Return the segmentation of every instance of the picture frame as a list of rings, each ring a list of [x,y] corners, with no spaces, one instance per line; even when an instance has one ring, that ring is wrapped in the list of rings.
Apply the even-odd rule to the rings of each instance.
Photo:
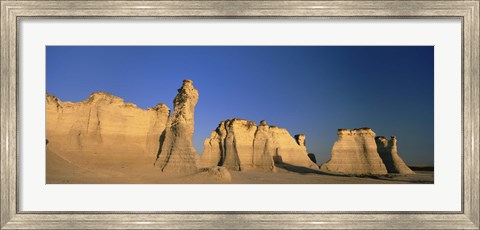
[[[320,229],[343,228],[374,229],[426,228],[433,229],[478,229],[480,225],[479,172],[480,123],[479,30],[479,1],[297,1],[82,1],[8,1],[1,0],[1,19],[1,154],[0,163],[1,181],[0,198],[1,204],[0,229],[105,229],[109,228],[122,229],[251,229]],[[123,212],[119,213],[95,212],[23,212],[18,210],[19,199],[17,190],[18,168],[18,117],[18,23],[20,18],[47,18],[68,17],[107,18],[133,17],[144,18],[166,17],[181,18],[359,18],[460,18],[462,22],[462,79],[462,115],[463,165],[462,212],[457,212],[297,212]]]

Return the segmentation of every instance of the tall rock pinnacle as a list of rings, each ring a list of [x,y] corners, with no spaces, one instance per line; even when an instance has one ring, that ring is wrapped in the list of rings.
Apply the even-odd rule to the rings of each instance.
[[[189,173],[197,171],[197,163],[199,156],[193,146],[194,120],[194,109],[199,97],[197,89],[195,89],[191,80],[184,80],[182,87],[178,89],[178,93],[174,100],[174,110],[172,115],[168,119],[165,131],[160,141],[159,153],[155,162],[155,166],[159,167],[164,172],[176,172]]]

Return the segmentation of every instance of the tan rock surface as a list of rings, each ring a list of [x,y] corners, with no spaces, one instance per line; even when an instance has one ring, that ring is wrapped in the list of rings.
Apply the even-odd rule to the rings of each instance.
[[[98,167],[115,167],[125,164],[152,164],[152,159],[158,150],[160,134],[164,131],[169,112],[168,107],[160,103],[157,107],[146,110],[138,108],[133,103],[125,103],[121,98],[101,92],[91,94],[87,100],[75,103],[69,102],[64,102],[52,95],[46,94],[46,137],[48,141],[48,149],[56,154],[67,162],[73,162],[77,165],[87,168]]]
[[[285,164],[303,167],[313,169],[318,169],[317,165],[309,159],[307,150],[305,146],[299,145],[286,129],[274,126],[270,126],[269,131],[270,135],[269,140],[272,143],[268,145],[271,149],[269,152],[274,154],[272,154],[274,161],[278,164]]]
[[[330,160],[320,166],[321,169],[346,174],[371,174],[376,175],[383,174],[387,174],[387,170],[380,157],[377,151],[377,148],[375,140],[375,133],[369,128],[363,128],[354,130],[344,129],[339,129],[337,133],[338,135],[338,139],[333,146]]]
[[[222,121],[216,130],[212,132],[210,138],[207,138],[204,143],[205,144],[201,162],[203,167],[219,166],[223,166],[229,169],[238,171],[252,169],[254,168],[268,170],[273,170],[274,166],[272,158],[263,149],[265,143],[261,144],[259,142],[255,142],[255,138],[257,131],[257,127],[255,123],[251,121],[239,119],[234,119],[232,120]]]
[[[287,130],[273,126],[268,126],[264,120],[258,127],[253,121],[239,119],[222,121],[218,127],[205,142],[205,146],[201,161],[203,167],[220,166],[224,166],[232,170],[239,170],[260,169],[266,171],[271,171],[275,169],[275,164],[287,164],[314,169],[319,169],[308,157],[305,146],[299,145],[293,137],[289,134]]]
[[[274,147],[271,136],[270,130],[270,126],[267,125],[265,120],[263,120],[260,125],[256,127],[258,129],[256,130],[253,144],[254,156],[254,167],[261,170],[266,171],[276,171],[274,159],[272,157],[275,153]],[[256,123],[252,122],[254,125]]]
[[[197,172],[197,163],[199,156],[193,146],[194,120],[194,111],[199,95],[197,89],[193,86],[193,82],[189,80],[184,80],[182,87],[178,89],[178,93],[174,100],[174,110],[172,114],[168,119],[167,126],[165,130],[164,136],[160,145],[160,151],[155,162],[155,166],[159,167],[164,172],[188,173]]]
[[[382,136],[379,136],[375,138],[377,146],[377,150],[385,165],[389,173],[411,174],[415,174],[403,161],[398,154],[397,145],[397,140],[395,136],[392,136],[390,140]]]

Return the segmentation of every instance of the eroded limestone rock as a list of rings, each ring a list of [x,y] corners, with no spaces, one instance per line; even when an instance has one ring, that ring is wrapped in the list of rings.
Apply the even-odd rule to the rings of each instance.
[[[373,174],[371,175],[387,174],[387,170],[377,151],[377,148],[375,140],[375,133],[369,128],[363,128],[359,129],[355,129],[351,130],[347,129],[339,129],[337,133],[338,135],[338,139],[333,146],[330,160],[324,164],[321,165],[320,168],[328,171],[349,174]]]
[[[390,140],[383,136],[379,136],[375,138],[377,146],[377,150],[385,165],[389,173],[411,174],[415,174],[403,161],[398,154],[397,145],[397,140],[395,136],[392,136]]]
[[[275,164],[286,164],[314,169],[319,169],[307,156],[306,147],[298,144],[296,140],[285,129],[274,126],[268,126],[264,120],[258,127],[253,121],[239,119],[222,121],[216,130],[212,132],[210,137],[204,141],[205,146],[201,161],[203,167],[220,166],[224,166],[232,170],[240,170],[259,169],[269,171],[275,170]]]
[[[178,93],[174,100],[174,110],[172,114],[168,119],[167,125],[160,144],[160,151],[154,164],[164,172],[190,173],[197,171],[198,154],[193,146],[194,120],[194,109],[199,97],[198,92],[193,85],[192,81],[184,79],[182,87],[178,89]]]
[[[255,137],[257,132],[260,131],[260,139],[265,139],[263,129],[258,130],[256,124],[251,121],[238,119],[222,121],[219,125],[216,130],[212,132],[210,138],[206,139],[204,143],[204,151],[202,155],[202,167],[223,166],[229,169],[238,171],[247,169],[258,168],[269,170],[273,170],[274,168],[273,161],[269,154],[264,151],[265,143],[255,142]]]
[[[141,162],[146,165],[158,151],[160,134],[164,131],[170,110],[165,104],[159,104],[154,108],[146,110],[138,108],[132,103],[125,103],[123,99],[104,92],[98,92],[90,95],[89,99],[79,102],[64,102],[52,95],[46,94],[46,137],[48,141],[48,148],[56,152],[65,160],[88,166],[104,166],[115,167],[123,164]]]

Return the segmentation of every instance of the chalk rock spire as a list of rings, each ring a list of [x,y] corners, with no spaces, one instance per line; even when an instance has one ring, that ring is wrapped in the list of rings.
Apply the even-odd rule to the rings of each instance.
[[[194,110],[198,101],[199,95],[191,80],[184,80],[182,87],[178,89],[178,93],[174,100],[174,110],[172,114],[168,119],[165,131],[160,141],[160,146],[159,153],[155,162],[155,166],[159,167],[164,172],[174,172],[191,173],[197,171],[197,163],[199,156],[193,146],[194,120]]]

